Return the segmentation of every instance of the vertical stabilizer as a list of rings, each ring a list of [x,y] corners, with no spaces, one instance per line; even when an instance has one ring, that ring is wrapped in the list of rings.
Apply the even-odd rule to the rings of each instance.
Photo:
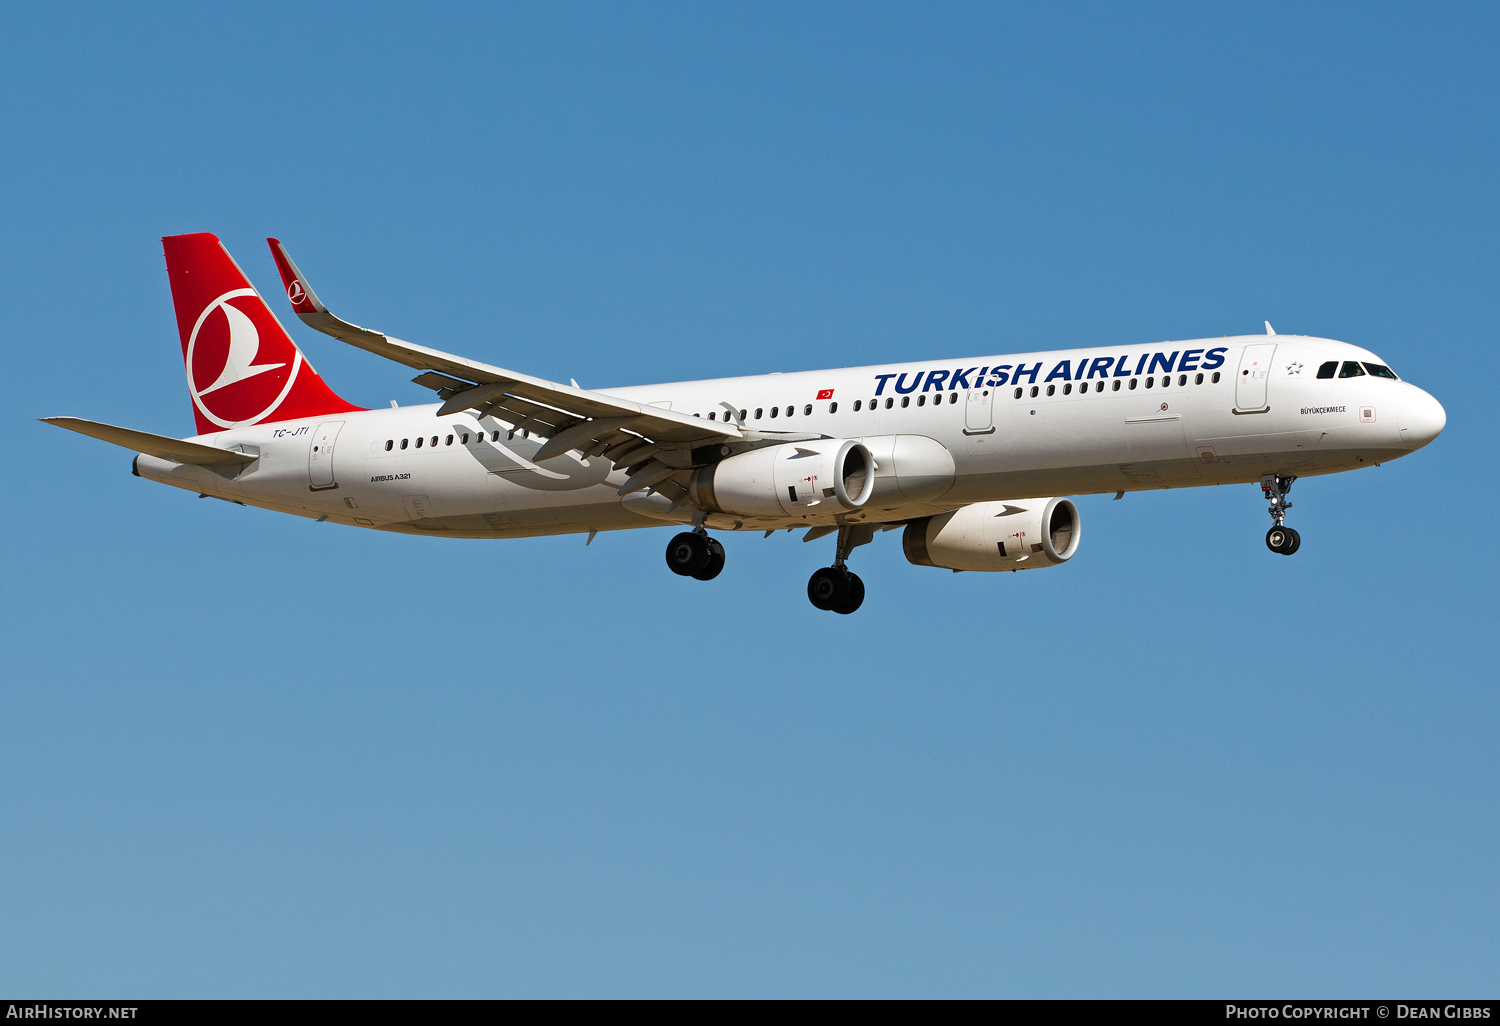
[[[361,410],[336,395],[310,365],[216,236],[202,233],[162,238],[184,357],[187,380],[199,435],[258,423],[314,417]]]

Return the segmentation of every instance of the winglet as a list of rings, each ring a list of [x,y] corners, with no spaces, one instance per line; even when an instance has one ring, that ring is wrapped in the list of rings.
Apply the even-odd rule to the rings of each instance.
[[[283,281],[286,292],[295,312],[299,314],[325,313],[327,309],[320,301],[279,240],[272,238],[267,238],[272,254]]]
[[[314,292],[279,240],[269,237],[267,241],[282,278],[288,298],[299,318],[310,327],[348,343],[370,349],[372,344],[378,345],[387,342],[387,337],[382,333],[347,322],[330,313]]]

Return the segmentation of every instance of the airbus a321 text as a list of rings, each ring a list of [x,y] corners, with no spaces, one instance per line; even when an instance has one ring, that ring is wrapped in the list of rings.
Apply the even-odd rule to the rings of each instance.
[[[307,326],[421,372],[412,380],[438,394],[435,405],[366,410],[344,401],[320,378],[215,235],[191,234],[162,239],[198,434],[181,440],[66,416],[49,422],[136,451],[134,474],[212,497],[347,525],[449,538],[507,538],[680,525],[665,554],[673,573],[707,582],[723,570],[725,549],[708,531],[806,529],[805,540],[836,534],[834,562],[813,572],[807,594],[817,608],[851,614],[864,600],[864,584],[846,565],[852,550],[897,527],[911,563],[960,571],[1011,571],[1060,565],[1078,552],[1082,523],[1069,495],[1257,482],[1271,505],[1267,547],[1293,555],[1301,538],[1285,521],[1294,480],[1377,465],[1424,447],[1444,429],[1446,412],[1432,396],[1401,379],[1372,351],[1325,338],[1264,334],[1153,344],[1010,354],[594,390],[561,384],[399,340],[329,313],[278,240],[268,240],[293,309]]]

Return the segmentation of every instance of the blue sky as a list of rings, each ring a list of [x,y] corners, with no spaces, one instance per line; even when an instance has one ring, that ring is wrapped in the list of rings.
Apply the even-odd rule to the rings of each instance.
[[[1497,376],[1497,11],[1490,5],[574,5],[560,6],[10,6],[0,17],[0,172],[8,427],[0,711],[0,992],[47,996],[844,996],[1495,996],[1500,980],[1500,859],[1493,393]],[[817,613],[802,589],[833,543],[728,536],[728,569],[710,586],[673,577],[661,563],[670,529],[489,544],[360,533],[207,500],[130,477],[128,454],[35,422],[67,413],[179,436],[193,430],[158,237],[213,230],[276,304],[265,235],[280,237],[335,311],[414,341],[591,387],[1066,346],[1129,344],[1276,328],[1365,344],[1446,405],[1448,429],[1428,450],[1376,469],[1300,482],[1291,495],[1303,549],[1290,560],[1266,552],[1264,500],[1252,485],[1084,498],[1080,556],[1048,573],[954,575],[905,563],[894,533],[855,554],[870,597],[855,617]],[[335,389],[362,405],[426,401],[408,371],[293,325],[293,334]]]

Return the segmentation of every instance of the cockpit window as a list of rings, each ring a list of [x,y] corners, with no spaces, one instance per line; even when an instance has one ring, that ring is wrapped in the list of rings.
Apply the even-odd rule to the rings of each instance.
[[[1330,379],[1334,378],[1338,369],[1339,362],[1335,360],[1326,362],[1321,364],[1317,372],[1317,378],[1322,379]]]
[[[1393,380],[1398,380],[1396,375],[1386,366],[1379,364],[1364,361],[1363,365],[1370,375],[1381,378],[1387,378]]]
[[[1365,372],[1361,367],[1359,363],[1355,361],[1344,361],[1341,369],[1339,373],[1339,378],[1350,378],[1365,375]]]

